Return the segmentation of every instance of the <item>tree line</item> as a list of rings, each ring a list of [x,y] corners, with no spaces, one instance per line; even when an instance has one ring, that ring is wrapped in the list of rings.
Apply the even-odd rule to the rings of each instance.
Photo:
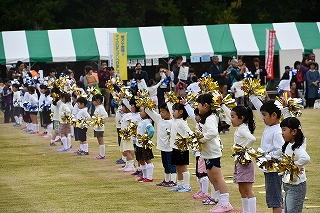
[[[95,27],[99,28],[118,27],[165,26],[200,25],[224,24],[239,23],[263,23],[286,22],[315,22],[320,20],[320,13],[318,13],[320,6],[320,1],[314,0],[310,0],[306,2],[299,0],[284,1],[280,0],[275,0],[271,1],[265,0],[240,0],[236,1],[228,0],[213,1],[207,0],[137,0],[133,1],[129,0],[123,0],[119,1],[111,0],[34,0],[0,0],[0,31],[17,30],[40,30],[78,28],[90,28]]]

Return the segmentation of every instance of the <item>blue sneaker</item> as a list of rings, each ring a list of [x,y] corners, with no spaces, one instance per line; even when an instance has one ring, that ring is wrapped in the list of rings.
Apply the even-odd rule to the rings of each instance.
[[[61,152],[69,152],[70,150],[71,149],[66,149],[63,147],[59,149],[56,151]]]
[[[183,188],[182,186],[178,186],[177,184],[177,186],[170,190],[168,191],[171,192],[177,192]]]
[[[19,125],[20,124],[16,123],[12,126],[16,127],[19,126]]]
[[[191,192],[192,191],[190,186],[184,186],[179,190],[177,191],[179,192]]]

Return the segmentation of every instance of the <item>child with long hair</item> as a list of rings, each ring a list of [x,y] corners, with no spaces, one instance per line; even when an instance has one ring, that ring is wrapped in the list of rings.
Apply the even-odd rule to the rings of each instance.
[[[38,108],[39,104],[38,99],[38,95],[37,95],[35,87],[31,86],[30,85],[28,89],[30,94],[29,101],[30,109],[29,107],[30,116],[32,124],[31,125],[31,129],[30,134],[38,134],[39,132],[39,128],[37,116],[38,112]]]
[[[282,135],[286,143],[282,147],[282,152],[291,157],[295,156],[293,160],[295,165],[299,168],[300,172],[297,178],[290,183],[290,174],[287,174],[282,178],[283,182],[283,186],[285,193],[285,197],[284,208],[286,213],[295,212],[302,212],[305,197],[307,188],[305,168],[304,166],[310,161],[310,157],[305,149],[305,138],[302,132],[301,123],[297,118],[293,117],[288,117],[279,124],[282,129]]]
[[[100,126],[94,127],[94,137],[96,137],[99,144],[99,155],[95,157],[95,159],[100,160],[105,159],[105,152],[104,135],[104,124],[103,124]],[[94,115],[95,117],[99,117],[103,120],[105,120],[108,116],[108,115],[103,104],[103,97],[101,94],[97,94],[92,97],[93,106],[94,104],[95,108]]]
[[[60,121],[59,128],[59,132],[61,135],[61,141],[63,145],[63,147],[59,149],[58,148],[58,152],[67,152],[71,150],[71,135],[70,137],[71,129],[71,125],[67,119],[64,117],[71,116],[72,112],[72,110],[71,97],[69,93],[62,93],[61,96],[61,103],[59,109],[59,123]],[[86,151],[87,153],[87,150],[83,150]]]
[[[235,107],[231,110],[222,103],[222,108],[231,121],[232,125],[237,128],[234,133],[234,145],[239,145],[243,147],[251,147],[256,140],[256,138],[252,135],[255,129],[255,123],[253,113],[251,107],[239,106]],[[243,165],[240,161],[235,160],[234,173],[234,182],[238,184],[238,186],[241,197],[243,212],[250,213],[256,213],[256,198],[253,191],[252,184],[255,179],[255,173],[254,162],[252,162],[247,165]]]
[[[176,103],[173,105],[168,101],[168,108],[172,110],[172,118],[173,116],[172,123],[170,133],[170,147],[173,149],[172,154],[171,164],[176,166],[177,174],[177,186],[170,190],[170,192],[191,192],[190,179],[190,174],[188,170],[189,160],[189,150],[183,151],[179,150],[175,143],[178,138],[177,134],[179,133],[182,137],[186,137],[188,134],[193,132],[190,129],[186,120],[188,116],[188,114],[184,107],[184,105],[180,103]]]
[[[159,114],[154,110],[145,109],[145,111],[150,117],[157,125],[157,144],[156,148],[161,151],[161,155],[162,163],[164,170],[164,180],[156,185],[159,186],[169,187],[176,186],[176,168],[175,166],[171,164],[172,153],[172,149],[170,146],[170,139],[167,131],[170,131],[172,123],[170,112],[166,103],[163,103],[159,105],[160,110],[160,114]]]
[[[46,85],[40,85],[40,91],[42,95],[41,97],[42,97],[39,101],[40,110],[42,113],[42,121],[44,128],[44,132],[47,134],[43,135],[43,136],[47,138],[51,138],[52,136],[51,131],[52,133],[53,125],[50,116],[51,112],[52,98],[50,95],[50,91],[47,87]]]
[[[140,143],[140,139],[137,135],[137,139],[135,143],[136,145],[136,159],[140,165],[140,168],[142,172],[142,177],[138,178],[138,180],[136,181],[143,182],[153,182],[153,174],[154,166],[152,162],[152,160],[154,157],[153,153],[151,148],[145,147],[143,147]],[[151,120],[149,116],[144,110],[141,106],[140,109],[140,114],[141,120],[138,122],[137,133],[139,135],[144,135],[146,132],[150,139],[150,141],[154,134],[154,128],[151,122]]]
[[[218,130],[218,126],[219,118],[215,112],[211,107],[212,102],[213,104],[213,96],[209,94],[199,95],[197,102],[198,104],[199,113],[201,117],[200,124],[200,129],[204,137],[201,139],[202,147],[201,154],[204,159],[206,163],[206,167],[208,175],[210,181],[213,185],[217,193],[219,202],[215,207],[210,210],[210,212],[227,212],[232,210],[233,208],[229,202],[229,197],[228,188],[223,176],[221,169],[221,165],[220,160],[221,160],[222,152],[220,145],[221,142]]]
[[[56,146],[56,142],[60,141],[61,143],[61,136],[59,133],[60,124],[60,120],[59,111],[61,103],[61,101],[62,100],[56,99],[52,101],[51,109],[52,115],[53,131],[50,142],[50,146]],[[51,95],[55,95],[60,96],[60,90],[56,88],[52,88],[54,89],[51,89]]]

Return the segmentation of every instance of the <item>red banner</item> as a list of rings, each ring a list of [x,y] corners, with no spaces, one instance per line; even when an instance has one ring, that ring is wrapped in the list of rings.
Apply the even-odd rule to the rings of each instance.
[[[265,61],[265,68],[267,72],[267,78],[270,79],[274,78],[274,71],[273,67],[274,61],[275,40],[276,36],[276,31],[274,30],[267,30],[266,37],[266,44]]]

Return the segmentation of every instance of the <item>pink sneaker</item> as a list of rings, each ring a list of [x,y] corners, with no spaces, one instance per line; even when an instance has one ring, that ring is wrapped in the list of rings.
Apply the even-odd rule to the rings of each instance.
[[[193,195],[193,198],[196,199],[204,199],[208,198],[208,194],[204,193],[201,191],[200,193]]]
[[[202,192],[200,189],[199,191],[198,191],[194,194],[192,196],[193,198]]]
[[[121,172],[125,169],[126,169],[126,167],[122,167],[117,170]]]
[[[232,210],[233,208],[229,202],[227,205],[223,205],[219,203],[215,206],[215,207],[210,210],[209,211],[209,212],[214,213],[219,213],[228,212]]]

